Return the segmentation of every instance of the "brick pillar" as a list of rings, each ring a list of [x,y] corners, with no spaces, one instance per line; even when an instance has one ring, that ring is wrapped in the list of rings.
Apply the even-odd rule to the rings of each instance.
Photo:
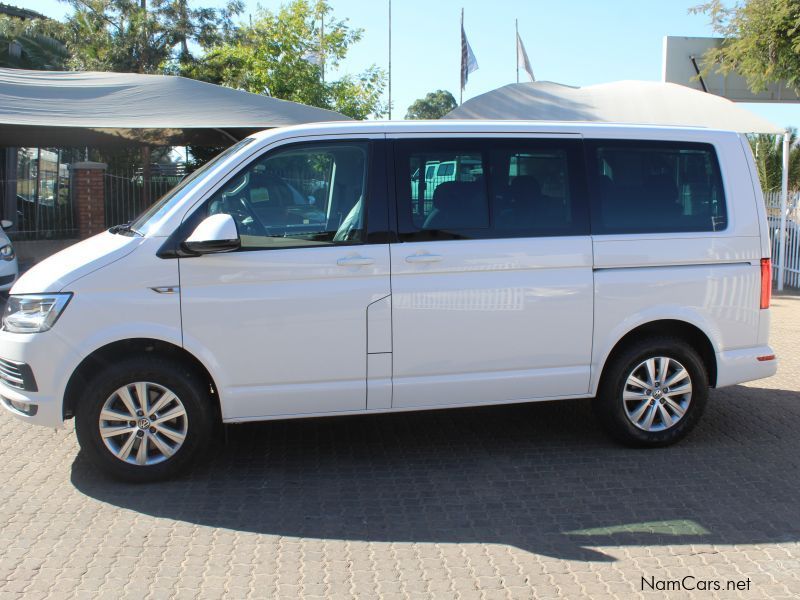
[[[78,162],[70,165],[72,194],[78,221],[79,238],[86,239],[106,229],[105,218],[105,207],[104,176],[107,165],[103,163],[91,162]]]

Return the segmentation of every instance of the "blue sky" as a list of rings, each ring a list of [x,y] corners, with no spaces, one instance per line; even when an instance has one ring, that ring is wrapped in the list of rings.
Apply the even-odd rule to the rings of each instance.
[[[661,75],[663,35],[707,36],[712,34],[706,15],[689,15],[688,10],[702,1],[696,0],[393,0],[393,47],[392,60],[393,118],[403,118],[408,106],[416,99],[435,89],[448,89],[458,99],[460,56],[460,9],[465,9],[465,30],[481,68],[470,76],[463,100],[516,80],[514,18],[519,19],[519,28],[537,79],[579,86],[625,79],[659,80]],[[364,29],[363,40],[353,49],[340,70],[356,73],[373,62],[385,68],[388,62],[388,0],[329,0],[337,18],[347,18],[352,26]],[[800,104],[788,105],[749,104],[745,106],[780,126],[800,125]],[[57,0],[5,0],[12,4],[20,4],[55,18],[63,18],[69,10],[69,6]],[[281,0],[246,0],[245,20],[248,13],[256,13],[259,5],[272,10],[280,6]],[[221,6],[226,0],[189,0],[192,5]]]

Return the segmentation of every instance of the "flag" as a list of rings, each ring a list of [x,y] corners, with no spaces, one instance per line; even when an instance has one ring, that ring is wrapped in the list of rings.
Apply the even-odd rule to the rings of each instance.
[[[535,81],[534,74],[526,51],[518,32],[517,35],[517,69],[519,69],[521,65],[530,78],[531,83]]]
[[[320,51],[310,50],[303,54],[301,58],[305,61],[315,66],[319,66],[322,64],[321,55]]]
[[[467,83],[469,74],[475,71],[479,68],[477,61],[465,34],[463,23],[463,14],[462,12],[461,35],[461,89],[463,90]]]

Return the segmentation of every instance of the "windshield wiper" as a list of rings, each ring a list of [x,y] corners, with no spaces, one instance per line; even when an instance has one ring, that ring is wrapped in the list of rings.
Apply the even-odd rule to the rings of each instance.
[[[111,227],[108,231],[113,234],[118,234],[132,236],[136,235],[141,236],[142,234],[135,230],[131,226],[131,221],[123,224],[119,224]]]

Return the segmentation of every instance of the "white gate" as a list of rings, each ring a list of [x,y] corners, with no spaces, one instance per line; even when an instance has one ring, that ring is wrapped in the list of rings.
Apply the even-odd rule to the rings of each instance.
[[[764,193],[767,210],[771,241],[773,270],[773,280],[777,282],[780,265],[784,266],[784,285],[800,289],[800,192],[793,192],[789,194],[787,202],[786,229],[785,256],[780,256],[780,191],[773,191]]]

